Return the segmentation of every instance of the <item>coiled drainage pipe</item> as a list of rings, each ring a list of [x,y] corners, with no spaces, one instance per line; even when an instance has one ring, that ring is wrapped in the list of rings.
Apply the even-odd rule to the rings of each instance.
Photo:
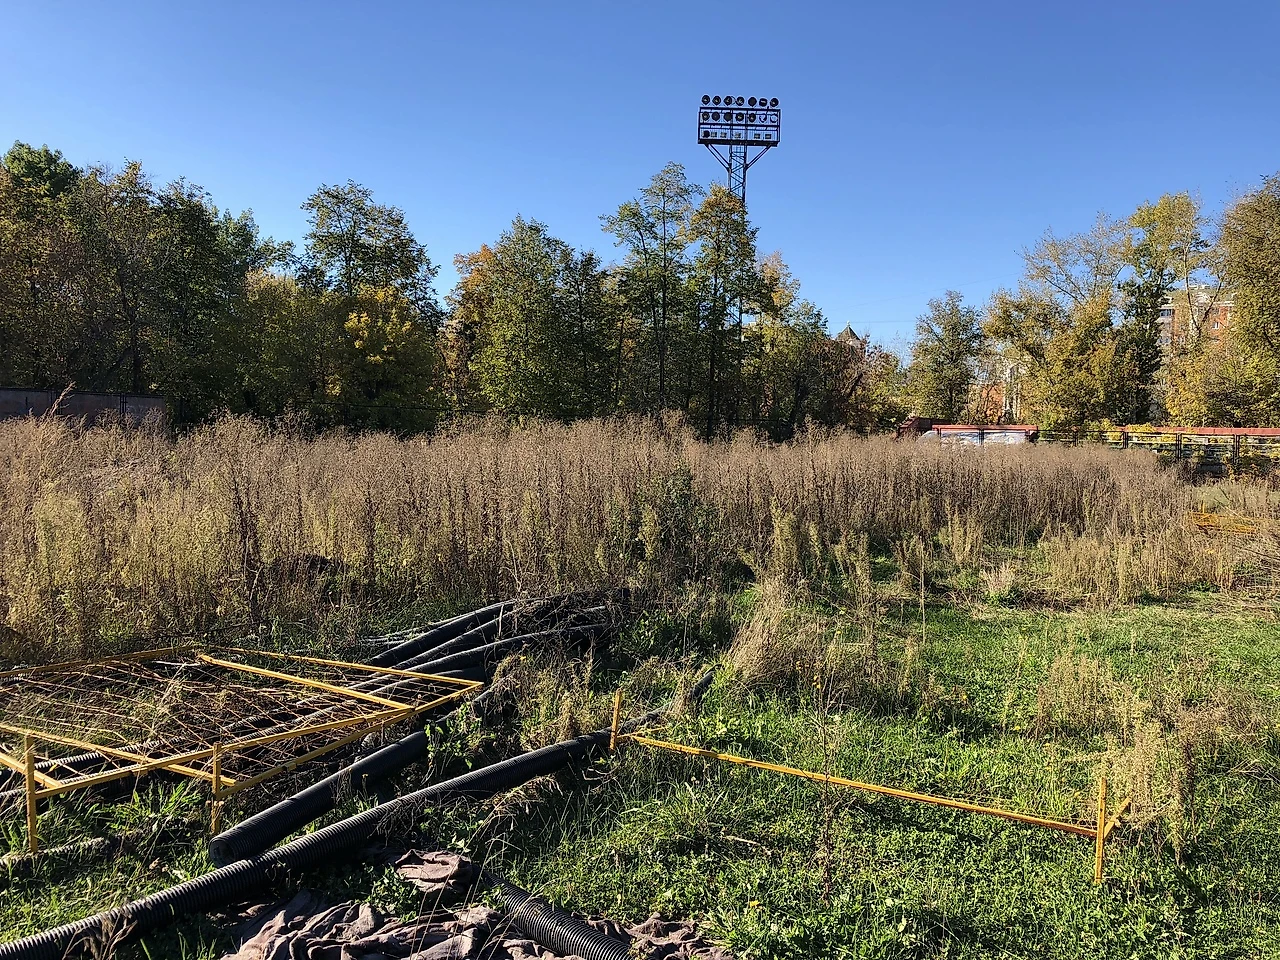
[[[313,832],[255,858],[242,860],[115,909],[0,946],[0,960],[60,960],[75,952],[86,952],[95,947],[105,930],[138,936],[189,912],[205,911],[241,899],[297,871],[328,864],[353,853],[370,840],[386,822],[400,822],[432,804],[461,799],[483,799],[557,771],[608,745],[611,730],[605,729],[511,758],[414,792]],[[627,723],[628,730],[651,723],[666,711],[658,709]],[[704,686],[701,680],[694,691]]]
[[[557,954],[580,957],[584,960],[633,960],[628,943],[597,930],[584,921],[556,908],[547,902],[512,884],[485,872],[484,879],[500,900],[512,925],[532,940]]]
[[[466,613],[411,634],[405,639],[368,659],[368,664],[372,666],[392,666],[410,656],[434,645],[446,642],[482,624],[505,615],[521,601],[513,598],[489,605]]]

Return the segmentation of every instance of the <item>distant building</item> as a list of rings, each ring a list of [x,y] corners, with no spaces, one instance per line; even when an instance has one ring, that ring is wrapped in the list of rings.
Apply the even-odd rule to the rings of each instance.
[[[834,338],[836,342],[851,346],[860,346],[864,345],[863,338],[859,337],[852,329],[850,325],[847,324]]]
[[[1002,355],[990,356],[981,366],[976,379],[970,390],[969,402],[974,422],[981,424],[1017,423],[1021,415],[1021,379],[1022,373],[1020,365]]]
[[[1160,308],[1160,337],[1162,350],[1166,357],[1187,342],[1193,333],[1215,340],[1220,339],[1229,328],[1233,313],[1234,302],[1232,294],[1218,287],[1202,284],[1192,284],[1189,290],[1184,287],[1171,292]]]

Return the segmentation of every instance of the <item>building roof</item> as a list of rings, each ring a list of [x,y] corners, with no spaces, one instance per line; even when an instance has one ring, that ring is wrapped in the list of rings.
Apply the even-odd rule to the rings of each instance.
[[[862,340],[852,329],[850,325],[846,324],[846,326],[835,336],[835,340],[842,343],[851,343]]]

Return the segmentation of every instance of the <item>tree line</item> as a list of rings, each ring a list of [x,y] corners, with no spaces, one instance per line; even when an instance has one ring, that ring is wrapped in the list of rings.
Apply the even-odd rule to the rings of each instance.
[[[75,167],[57,151],[17,143],[0,164],[0,334],[7,346],[0,361],[0,384],[164,395],[178,419],[195,422],[228,410],[270,417],[298,413],[321,425],[421,430],[453,414],[487,412],[565,420],[610,414],[678,411],[705,434],[755,426],[781,438],[806,422],[880,429],[900,420],[900,361],[862,338],[831,339],[821,310],[799,295],[799,286],[778,253],[761,257],[741,200],[720,186],[702,190],[675,163],[665,167],[634,197],[600,220],[620,253],[616,264],[553,236],[545,224],[518,216],[493,242],[455,258],[460,281],[442,300],[435,290],[436,266],[398,208],[376,202],[370,190],[353,182],[319,187],[302,205],[309,225],[301,249],[263,237],[250,214],[221,211],[206,192],[183,180],[157,187],[139,165]]]
[[[1100,215],[1089,231],[1064,237],[1049,232],[1023,253],[1025,272],[1016,289],[998,290],[983,308],[966,305],[955,292],[930,303],[929,313],[920,318],[907,375],[907,391],[914,411],[943,420],[991,422],[1016,410],[1019,419],[1052,428],[1161,423],[1194,426],[1280,426],[1280,177],[1278,173],[1235,201],[1219,218],[1207,217],[1199,200],[1186,193],[1165,195],[1119,220]]]
[[[459,282],[442,298],[435,288],[438,269],[400,211],[355,182],[320,186],[302,205],[309,225],[301,246],[264,237],[249,213],[231,214],[185,179],[157,186],[139,164],[76,167],[58,151],[16,142],[0,163],[0,385],[164,395],[177,421],[198,422],[223,412],[302,416],[317,424],[423,431],[454,415],[489,412],[564,420],[623,413],[678,413],[706,436],[749,426],[783,439],[805,424],[886,430],[912,412],[941,419],[992,422],[1008,416],[1016,393],[1021,417],[1051,426],[1150,421],[1272,423],[1280,417],[1276,380],[1280,341],[1280,176],[1240,200],[1215,224],[1188,195],[1169,196],[1075,237],[1046,236],[1026,253],[1025,279],[979,309],[953,294],[929,304],[907,358],[848,331],[833,339],[821,310],[807,299],[779,253],[762,255],[742,201],[719,185],[703,190],[672,163],[600,221],[617,254],[611,263],[552,235],[545,224],[518,216],[493,242],[454,258]],[[1205,285],[1231,291],[1236,309],[1227,336],[1211,336],[1194,323],[1171,344],[1161,342],[1161,310],[1180,295],[1196,310]]]

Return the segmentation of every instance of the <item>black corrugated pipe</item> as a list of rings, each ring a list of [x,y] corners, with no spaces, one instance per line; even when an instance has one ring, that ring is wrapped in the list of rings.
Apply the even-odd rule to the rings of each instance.
[[[88,952],[105,930],[128,931],[129,936],[141,935],[188,912],[205,911],[246,897],[272,882],[286,877],[291,872],[329,864],[358,850],[374,836],[385,823],[416,814],[429,805],[457,799],[481,799],[557,771],[608,744],[611,730],[605,729],[512,758],[412,793],[301,837],[256,858],[242,860],[150,896],[97,915],[0,946],[0,960],[60,960],[74,952]],[[650,724],[666,711],[658,709],[628,722],[627,729]],[[705,688],[706,676],[694,688],[695,694]]]
[[[205,875],[96,916],[0,946],[0,960],[60,960],[71,952],[90,952],[91,940],[106,930],[145,933],[185,913],[208,910],[247,897],[293,871],[329,864],[355,851],[370,840],[389,817],[412,815],[429,804],[450,800],[484,798],[555,771],[608,742],[608,730],[513,758],[407,795],[311,833],[255,858],[237,861]]]
[[[580,957],[584,960],[634,960],[627,942],[600,932],[581,919],[558,909],[546,901],[486,871],[483,875],[484,882],[494,891],[507,912],[510,923],[531,940],[557,954]]]
[[[366,662],[372,666],[393,666],[416,653],[454,638],[482,624],[505,615],[523,601],[517,597],[492,604],[463,614],[419,632],[372,657]]]
[[[418,730],[345,767],[231,827],[211,839],[209,843],[210,858],[218,866],[256,855],[333,809],[348,789],[360,789],[369,782],[380,780],[418,760],[429,752],[432,742],[428,731]],[[457,709],[479,710],[496,689],[489,688],[472,701]]]
[[[500,623],[495,621],[477,628],[449,641],[439,644],[405,659],[394,666],[400,669],[420,669],[423,665],[455,653],[471,650],[500,638]],[[556,628],[565,628],[575,626],[598,625],[605,626],[611,622],[610,608],[607,604],[570,612]],[[545,629],[536,632],[541,634],[549,631]]]
[[[412,668],[431,673],[479,665],[488,667],[533,642],[545,639],[560,638],[570,641],[579,641],[597,638],[608,630],[611,625],[602,623],[556,628],[504,638],[469,650],[463,650]]]

